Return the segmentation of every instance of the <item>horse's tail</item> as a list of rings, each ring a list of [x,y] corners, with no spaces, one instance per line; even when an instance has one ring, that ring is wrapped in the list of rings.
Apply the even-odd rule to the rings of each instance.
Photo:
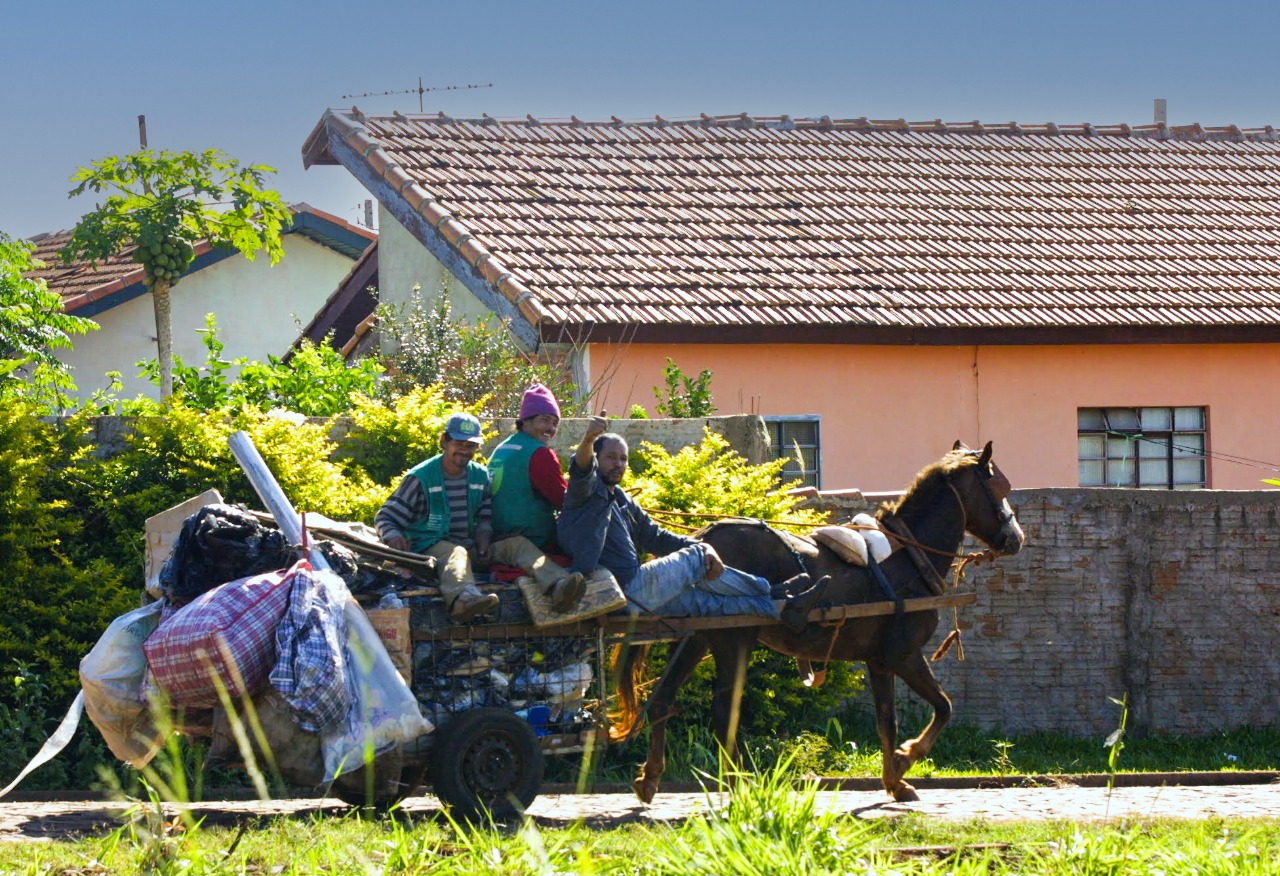
[[[637,645],[620,645],[614,647],[611,662],[616,683],[617,709],[609,715],[609,737],[611,741],[620,741],[629,737],[640,722],[642,715],[638,694],[641,674],[647,664],[650,644]]]

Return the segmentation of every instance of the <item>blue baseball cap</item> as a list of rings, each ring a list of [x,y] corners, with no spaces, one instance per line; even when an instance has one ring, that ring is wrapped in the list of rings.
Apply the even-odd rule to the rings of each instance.
[[[473,415],[466,413],[456,413],[450,417],[445,426],[445,434],[451,439],[470,442],[478,445],[483,443],[482,428],[479,420]]]

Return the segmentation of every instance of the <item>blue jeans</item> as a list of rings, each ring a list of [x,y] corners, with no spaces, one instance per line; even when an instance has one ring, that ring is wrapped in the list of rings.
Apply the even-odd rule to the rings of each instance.
[[[686,617],[713,617],[735,615],[755,615],[778,619],[779,611],[770,594],[770,583],[765,579],[727,566],[719,578],[712,580],[705,579],[705,555],[702,545],[694,545],[642,564],[632,581],[623,588],[631,611],[647,611],[657,614]]]

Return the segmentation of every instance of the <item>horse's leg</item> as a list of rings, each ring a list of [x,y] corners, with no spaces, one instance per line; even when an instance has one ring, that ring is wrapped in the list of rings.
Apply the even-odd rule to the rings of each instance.
[[[708,644],[703,636],[694,636],[679,643],[660,679],[649,697],[646,709],[651,731],[651,740],[646,760],[639,769],[633,783],[633,790],[642,802],[650,803],[656,794],[666,764],[665,751],[666,722],[673,716],[675,699],[679,690],[692,674],[708,649]]]
[[[732,784],[732,777],[739,767],[737,737],[740,721],[740,711],[749,657],[756,641],[755,630],[727,632],[713,637],[711,643],[712,653],[716,668],[716,680],[712,704],[713,728],[720,747],[720,764],[722,773]]]
[[[909,801],[918,799],[914,789],[902,780],[905,769],[902,756],[897,752],[897,727],[895,701],[895,674],[882,664],[868,661],[867,665],[868,679],[875,705],[877,728],[882,750],[882,783],[887,793],[899,801]]]
[[[896,759],[901,767],[901,776],[916,762],[928,755],[950,719],[952,712],[951,701],[936,679],[927,659],[918,651],[895,670],[906,684],[933,709],[933,716],[919,736],[904,743],[896,753]]]

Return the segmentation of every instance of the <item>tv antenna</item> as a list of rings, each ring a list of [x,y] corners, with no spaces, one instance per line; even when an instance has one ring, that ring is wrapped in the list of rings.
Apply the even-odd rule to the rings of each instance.
[[[430,92],[438,92],[458,90],[467,90],[493,87],[493,83],[481,84],[453,85],[440,87],[424,87],[422,83],[422,77],[418,76],[418,85],[416,89],[384,91],[342,95],[342,99],[360,98],[376,96],[387,96],[401,94],[417,94],[419,98],[419,112],[423,113],[423,94]]]

